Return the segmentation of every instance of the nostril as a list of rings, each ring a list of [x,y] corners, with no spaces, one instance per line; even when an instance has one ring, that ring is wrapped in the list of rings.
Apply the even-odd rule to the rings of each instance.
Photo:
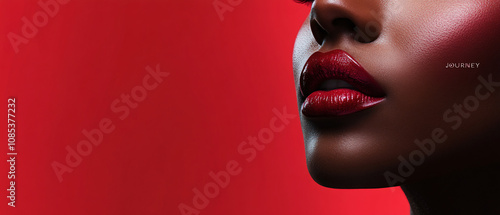
[[[372,21],[365,23],[362,25],[358,25],[354,27],[354,34],[353,39],[361,43],[369,43],[373,42],[378,39],[379,35],[380,37],[381,28],[378,22]]]
[[[348,18],[336,18],[327,26],[323,26],[315,19],[311,19],[310,24],[311,30],[315,39],[319,45],[323,45],[324,42],[327,38],[332,39],[338,39],[339,37],[346,36],[360,43],[370,43],[374,41],[379,37],[380,33],[380,27],[376,21],[369,22],[358,25]]]
[[[315,19],[311,19],[310,25],[313,36],[319,45],[322,45],[328,33]]]
[[[349,33],[354,32],[356,26],[350,19],[344,18],[338,18],[334,20],[333,19],[332,25],[334,30],[340,33],[341,32],[345,32]]]
[[[379,34],[379,28],[377,24],[371,22],[361,25],[356,25],[351,19],[345,18],[336,18],[332,23],[333,28],[336,31],[331,33],[339,35],[345,34],[351,37],[356,41],[362,43],[370,43],[374,41],[378,38]]]

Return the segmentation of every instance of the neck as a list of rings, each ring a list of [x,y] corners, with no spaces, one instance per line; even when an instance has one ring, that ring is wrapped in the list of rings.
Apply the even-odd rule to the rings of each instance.
[[[500,214],[500,207],[497,206],[500,201],[500,164],[490,165],[490,166],[472,169],[427,180],[402,186],[402,188],[410,204],[412,215],[458,214]]]

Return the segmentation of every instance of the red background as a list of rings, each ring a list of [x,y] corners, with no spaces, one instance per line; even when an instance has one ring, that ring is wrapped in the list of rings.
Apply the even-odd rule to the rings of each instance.
[[[42,10],[36,1],[0,1],[0,18],[1,54],[0,67],[3,105],[2,111],[7,112],[7,97],[15,97],[17,108],[16,208],[7,207],[8,172],[6,134],[0,152],[0,196],[4,196],[0,208],[0,214],[181,214],[177,206],[182,203],[192,206],[193,188],[202,189],[211,180],[209,172],[223,170],[229,160],[235,160],[241,164],[242,172],[232,178],[227,188],[220,189],[220,193],[199,214],[409,214],[409,206],[399,188],[371,190],[338,190],[324,188],[314,183],[307,172],[300,125],[297,117],[260,152],[252,162],[247,162],[237,149],[240,143],[267,127],[274,116],[273,109],[282,110],[285,106],[293,115],[298,115],[293,84],[291,60],[295,35],[308,12],[308,7],[289,0],[257,1],[245,0],[224,14],[224,21],[220,20],[211,1],[73,0],[61,7],[27,44],[19,44],[19,53],[15,52],[7,36],[9,32],[22,35],[23,17],[32,19],[35,13]],[[110,118],[116,127],[72,172],[63,175],[63,182],[59,182],[51,165],[54,161],[65,163],[66,146],[74,148],[85,138],[81,131],[97,128],[102,118]],[[122,121],[109,107],[112,102],[141,84],[144,76],[148,74],[144,67],[158,65],[171,75],[155,89],[148,92],[147,98]],[[2,128],[7,129],[6,117],[4,113]]]

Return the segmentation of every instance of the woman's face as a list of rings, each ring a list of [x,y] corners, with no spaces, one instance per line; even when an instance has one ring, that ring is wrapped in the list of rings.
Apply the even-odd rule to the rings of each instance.
[[[474,0],[422,1],[399,0],[316,0],[310,2],[311,11],[298,33],[294,51],[294,74],[306,150],[307,161],[310,174],[321,185],[338,188],[361,188],[394,186],[460,169],[465,167],[498,161],[495,157],[500,146],[500,39],[500,1]]]

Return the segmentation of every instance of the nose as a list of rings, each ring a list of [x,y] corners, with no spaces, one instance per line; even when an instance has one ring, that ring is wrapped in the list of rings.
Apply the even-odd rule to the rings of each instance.
[[[382,3],[378,0],[315,0],[312,6],[310,24],[312,32],[316,41],[321,45],[327,42],[334,42],[339,40],[343,37],[361,43],[370,43],[375,41],[380,35],[382,27],[381,21],[382,19],[381,11]]]

